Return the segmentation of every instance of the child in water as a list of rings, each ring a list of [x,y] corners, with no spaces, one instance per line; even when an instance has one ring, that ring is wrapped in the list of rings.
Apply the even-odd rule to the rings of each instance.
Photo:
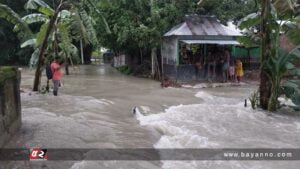
[[[243,64],[242,64],[241,60],[237,60],[235,68],[235,72],[237,79],[237,80],[239,84],[244,74],[243,68]]]

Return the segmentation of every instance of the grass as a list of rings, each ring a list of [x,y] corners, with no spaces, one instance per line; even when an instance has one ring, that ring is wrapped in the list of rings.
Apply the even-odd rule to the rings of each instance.
[[[12,78],[16,78],[17,73],[17,69],[15,67],[5,66],[0,66],[0,84],[1,84],[6,80]]]

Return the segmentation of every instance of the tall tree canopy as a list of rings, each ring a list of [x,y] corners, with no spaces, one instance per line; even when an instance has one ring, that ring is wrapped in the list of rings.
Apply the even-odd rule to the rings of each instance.
[[[72,4],[84,4],[79,11],[79,15],[87,15],[81,11],[93,12],[94,14],[92,19],[97,26],[97,35],[102,46],[103,46],[118,52],[125,52],[136,56],[145,55],[149,55],[150,49],[154,46],[159,46],[161,37],[168,29],[181,22],[185,14],[195,13],[203,15],[216,15],[224,24],[228,21],[236,21],[255,10],[255,4],[253,0],[226,0],[222,1],[216,0],[204,0],[198,5],[199,0],[103,0],[99,1],[95,0],[74,0]],[[27,64],[33,49],[20,49],[21,42],[17,38],[16,33],[12,32],[13,25],[0,18],[0,35],[2,39],[1,46],[7,46],[6,50],[0,54],[1,59],[0,63],[11,63],[20,60],[24,63],[23,59],[27,57]],[[22,17],[37,11],[32,9],[25,9],[24,6],[28,0],[0,0],[0,2],[10,7]],[[57,7],[59,0],[44,0],[53,10]],[[34,32],[39,32],[41,24],[31,24],[30,27]],[[96,35],[87,35],[91,37]],[[93,8],[96,10],[91,10]]]
[[[159,46],[162,35],[172,27],[181,22],[186,14],[195,13],[203,15],[216,15],[223,23],[227,23],[229,21],[237,21],[248,14],[256,10],[255,7],[255,2],[251,0],[227,0],[223,1],[215,0],[205,0],[200,5],[198,4],[199,0],[121,0],[106,0],[97,2],[97,7],[104,16],[111,31],[107,31],[100,23],[97,29],[99,38],[101,45],[118,52],[125,52],[136,56],[145,55],[149,56],[152,47]],[[100,22],[103,20],[98,15],[94,15],[95,20]]]
[[[229,21],[232,21],[236,23],[241,19],[245,17],[246,15],[258,10],[257,7],[255,0],[221,0],[223,1],[217,0],[202,0],[201,4],[196,8],[196,13],[207,15],[215,15],[221,22],[225,24]]]

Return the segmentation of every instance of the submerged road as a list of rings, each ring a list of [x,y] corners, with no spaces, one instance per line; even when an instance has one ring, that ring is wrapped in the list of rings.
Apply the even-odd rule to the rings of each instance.
[[[32,93],[28,91],[21,94],[22,102],[22,127],[19,133],[7,144],[6,148],[28,148],[35,147],[58,148],[152,148],[154,143],[158,141],[160,134],[144,126],[139,125],[139,121],[133,116],[132,109],[136,106],[146,114],[163,112],[165,108],[173,105],[198,103],[200,101],[194,97],[194,93],[189,90],[181,89],[162,89],[159,82],[147,79],[142,79],[124,75],[118,72],[113,68],[108,65],[94,65],[90,66],[83,66],[71,72],[71,76],[64,76],[58,98],[48,94],[42,94]],[[41,167],[48,168],[71,168],[75,162],[69,162],[25,163],[21,162],[15,163],[10,162],[0,166],[8,168],[16,167],[25,168],[37,168]],[[33,71],[22,70],[22,88],[29,88],[33,81]],[[136,168],[156,168],[160,164],[150,163],[146,165],[142,162],[142,166],[136,165]],[[41,84],[45,85],[46,82],[44,78]],[[130,168],[132,168],[132,163],[129,163]],[[119,168],[115,166],[111,167],[107,168]]]
[[[75,149],[75,148],[100,149],[108,148],[112,149],[125,148],[133,149],[140,148],[256,148],[300,148],[300,116],[285,116],[286,110],[281,110],[281,115],[269,113],[244,107],[244,101],[258,87],[248,84],[232,87],[197,89],[192,86],[188,89],[184,88],[172,88],[162,89],[159,82],[123,75],[107,65],[82,66],[78,69],[72,71],[72,75],[63,77],[63,85],[57,98],[50,93],[46,94],[31,93],[29,89],[33,81],[33,71],[22,70],[22,87],[25,92],[21,94],[22,102],[22,127],[18,134],[7,144],[5,148],[29,148],[33,147]],[[287,168],[292,169],[299,169],[300,161],[169,161],[88,161],[94,156],[93,151],[89,151],[81,161],[52,161],[0,162],[0,168],[9,169],[13,168],[28,169],[34,168],[69,169],[155,169],[159,168],[170,169],[279,169]],[[137,106],[142,113],[135,117],[131,111]],[[45,78],[41,84],[46,85]],[[148,156],[148,154],[141,154],[141,156]]]

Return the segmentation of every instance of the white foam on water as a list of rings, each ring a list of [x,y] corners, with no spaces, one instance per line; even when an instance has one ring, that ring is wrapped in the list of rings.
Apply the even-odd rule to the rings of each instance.
[[[191,85],[185,84],[181,86],[184,88],[193,88],[193,86]]]
[[[108,102],[108,106],[110,104],[115,104],[113,101],[105,99],[99,99],[102,101],[107,104]]]
[[[201,83],[199,84],[198,84],[192,87],[192,88],[197,89],[205,88],[209,87],[209,85],[205,83]]]
[[[199,91],[195,96],[199,98],[208,99],[212,99],[210,100],[214,99],[214,96],[209,94],[208,93],[203,91]]]
[[[182,87],[187,88],[201,89],[206,88],[212,88],[223,87],[238,86],[246,85],[247,84],[242,82],[240,83],[232,83],[228,82],[230,83],[200,83],[193,86],[191,85],[187,85],[189,84],[182,85]]]
[[[137,117],[141,125],[151,127],[159,131],[162,135],[158,142],[154,144],[154,148],[291,148],[300,147],[300,140],[299,119],[294,119],[289,117],[276,115],[271,116],[264,112],[257,110],[252,110],[250,107],[244,108],[244,101],[237,98],[227,98],[219,96],[215,96],[205,91],[199,91],[195,96],[200,98],[204,101],[200,104],[173,106],[158,114],[153,114],[146,116],[138,112]],[[204,162],[197,162],[193,161],[189,162],[177,162],[163,161],[163,168],[175,169],[206,168],[211,168],[215,169],[220,168],[242,168],[246,169],[250,168],[279,169],[278,164],[270,163],[259,163],[255,166],[253,161],[248,163],[238,161],[232,162],[222,162],[220,163],[212,161]],[[295,163],[289,163],[289,168],[297,168]]]
[[[291,99],[282,97],[279,97],[278,99],[281,104],[288,106],[296,107],[296,106]]]
[[[140,106],[142,110],[145,114],[147,114],[151,111],[150,108],[151,107],[145,106]]]

